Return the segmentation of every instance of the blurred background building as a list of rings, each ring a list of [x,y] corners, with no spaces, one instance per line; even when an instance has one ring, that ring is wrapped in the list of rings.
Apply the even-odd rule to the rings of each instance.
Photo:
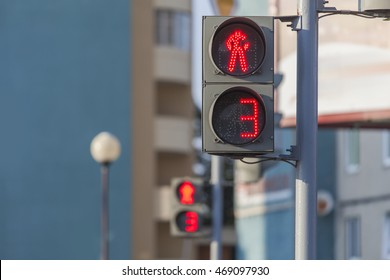
[[[370,19],[353,16],[327,16],[319,20],[319,120],[320,126],[318,142],[318,190],[325,181],[335,201],[333,209],[327,216],[327,226],[323,227],[320,222],[326,217],[318,217],[318,258],[351,259],[388,259],[390,239],[389,219],[390,207],[390,189],[388,185],[390,171],[387,159],[389,141],[388,137],[390,99],[386,85],[390,77],[390,24],[380,19]],[[295,35],[286,28],[281,28],[280,37],[280,68],[285,78],[280,89],[279,110],[284,116],[282,123],[286,124],[293,119],[291,113],[295,108],[295,83],[296,61],[295,44],[291,44],[295,39]],[[332,0],[325,6],[335,7],[339,10],[358,10],[358,0]],[[280,14],[294,14],[296,5],[295,1],[278,0]],[[328,250],[328,254],[324,255],[323,249]],[[323,133],[328,133],[326,140]],[[334,160],[328,161],[329,156]]]
[[[191,0],[143,0],[133,2],[132,37],[133,76],[132,99],[134,106],[132,116],[132,128],[134,132],[132,140],[132,165],[133,169],[132,188],[132,229],[133,259],[181,259],[184,253],[186,258],[195,258],[192,254],[192,244],[183,245],[183,240],[171,237],[169,224],[170,212],[170,184],[171,178],[181,176],[191,176],[194,157],[192,142],[195,112],[191,95]]]

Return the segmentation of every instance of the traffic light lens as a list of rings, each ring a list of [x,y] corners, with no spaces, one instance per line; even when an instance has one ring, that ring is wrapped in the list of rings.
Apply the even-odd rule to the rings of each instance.
[[[248,88],[240,87],[235,87],[226,91],[219,96],[215,102],[211,117],[212,127],[217,136],[224,142],[235,145],[242,145],[250,143],[257,139],[260,135],[265,125],[265,109],[263,101],[257,93]]]
[[[260,67],[265,57],[265,44],[264,37],[261,30],[255,27],[255,24],[250,24],[248,19],[248,24],[240,22],[240,23],[234,21],[220,27],[215,33],[212,43],[211,52],[214,63],[223,73],[234,76],[247,76],[257,71]]]
[[[190,182],[187,181],[180,184],[177,190],[180,203],[186,205],[191,205],[195,203],[195,189],[194,185]]]
[[[193,211],[183,211],[185,212],[180,212],[177,216],[177,225],[180,231],[191,233],[198,232],[199,230],[199,215],[197,212]]]

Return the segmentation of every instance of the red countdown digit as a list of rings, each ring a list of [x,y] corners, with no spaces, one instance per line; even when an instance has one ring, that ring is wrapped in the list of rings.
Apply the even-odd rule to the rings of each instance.
[[[211,118],[211,123],[213,130],[219,139],[220,139],[225,143],[236,145],[243,145],[251,143],[259,138],[265,126],[266,120],[266,113],[263,101],[259,95],[251,89],[243,87],[234,87],[227,90],[217,98],[213,107],[213,112]]]
[[[197,232],[199,227],[199,224],[198,213],[191,211],[189,211],[185,213],[185,231],[188,232]]]
[[[253,132],[249,133],[249,132],[242,133],[239,135],[243,138],[255,138],[259,136],[259,108],[257,99],[253,98],[241,98],[240,100],[240,104],[244,104],[245,105],[249,104],[253,106],[253,115],[240,116],[240,120],[243,121],[252,121],[253,123]]]

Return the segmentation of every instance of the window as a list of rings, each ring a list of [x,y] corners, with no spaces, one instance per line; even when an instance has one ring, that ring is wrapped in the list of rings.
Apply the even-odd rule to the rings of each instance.
[[[190,46],[190,18],[189,13],[181,12],[175,12],[173,18],[174,22],[175,30],[173,38],[174,46],[175,46],[183,50],[189,50]]]
[[[346,155],[346,168],[348,173],[355,173],[359,171],[360,159],[360,141],[359,130],[357,129],[352,129],[347,131],[346,132],[346,138],[345,136],[346,141],[345,145],[346,145],[345,149]]]
[[[384,222],[383,233],[383,258],[386,259],[390,259],[390,212],[388,212],[385,216]]]
[[[360,259],[361,257],[361,230],[360,219],[356,217],[351,217],[353,218],[348,218],[346,221],[346,243],[345,241],[346,249],[346,259]]]
[[[171,19],[171,12],[163,10],[158,10],[156,13],[156,36],[157,44],[162,45],[169,45],[172,40],[172,32],[173,34],[172,28],[173,30]]]
[[[383,136],[382,135],[383,146],[382,144],[383,150],[383,164],[388,167],[390,167],[390,130],[384,130],[382,134]]]
[[[172,10],[165,10],[161,9],[156,11],[156,42],[158,45],[175,47],[182,50],[190,50],[190,16],[189,12],[176,11]]]

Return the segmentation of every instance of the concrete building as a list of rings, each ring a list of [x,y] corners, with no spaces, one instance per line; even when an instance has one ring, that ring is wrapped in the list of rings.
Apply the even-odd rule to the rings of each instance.
[[[381,130],[351,129],[339,131],[337,136],[338,160],[337,165],[338,205],[337,210],[336,253],[337,259],[390,259],[390,189],[388,183],[390,179],[389,152],[389,130]]]
[[[169,185],[172,177],[191,176],[194,157],[192,145],[194,109],[191,94],[191,0],[137,0],[132,3],[133,8],[132,33],[132,46],[133,70],[132,103],[136,104],[132,113],[132,128],[134,132],[132,140],[132,166],[133,170],[132,189],[132,255],[133,259],[168,259],[195,258],[192,242],[186,242],[182,239],[171,237],[169,223],[170,212],[169,203]]]
[[[318,172],[333,177],[335,205],[331,214],[334,220],[327,225],[334,227],[333,238],[327,240],[328,248],[333,248],[333,257],[337,259],[378,259],[389,258],[389,215],[390,207],[388,182],[389,172],[387,165],[388,132],[378,129],[388,127],[390,100],[386,84],[390,76],[390,28],[388,24],[379,19],[364,19],[348,16],[330,16],[319,20],[319,125],[333,128],[334,147],[326,152],[335,154],[334,164],[327,165],[319,150],[318,157]],[[287,73],[280,105],[286,119],[295,111],[292,100],[295,93],[290,89],[295,87],[293,82],[295,70],[290,69]],[[294,57],[294,44],[283,44],[283,40],[291,40],[294,35],[286,29],[281,37],[282,56],[285,69],[297,64],[288,60]],[[357,1],[329,1],[328,6],[334,6],[340,10],[358,10]],[[288,1],[279,1],[285,12],[294,12],[294,5]],[[319,146],[324,139],[319,134]],[[323,241],[320,231],[318,244]],[[371,126],[371,130],[363,129]]]

